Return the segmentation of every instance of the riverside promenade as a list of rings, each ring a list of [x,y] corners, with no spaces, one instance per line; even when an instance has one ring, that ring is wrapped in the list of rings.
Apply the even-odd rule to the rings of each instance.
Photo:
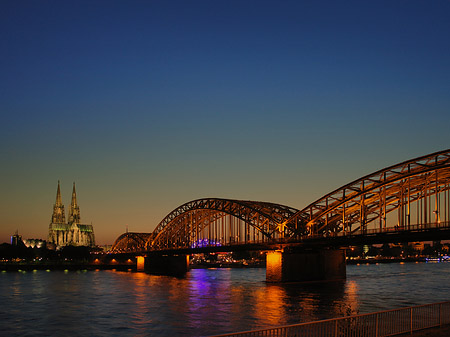
[[[442,302],[370,313],[366,314],[349,316],[331,319],[285,326],[275,327],[261,330],[247,331],[226,334],[216,335],[216,337],[250,337],[283,336],[324,337],[356,337],[371,336],[375,337],[402,336],[412,335],[417,337],[434,336],[450,336],[450,301]]]

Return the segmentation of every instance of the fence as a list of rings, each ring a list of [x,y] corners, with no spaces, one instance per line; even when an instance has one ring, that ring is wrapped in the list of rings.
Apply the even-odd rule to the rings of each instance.
[[[235,336],[244,337],[308,337],[377,337],[392,336],[411,332],[428,328],[450,324],[450,301],[444,302],[378,312],[332,319],[266,329],[219,335],[215,337]]]

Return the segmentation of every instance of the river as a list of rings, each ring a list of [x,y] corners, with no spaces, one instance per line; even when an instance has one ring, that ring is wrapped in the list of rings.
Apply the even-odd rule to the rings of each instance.
[[[0,335],[15,336],[204,336],[237,331],[262,328],[383,310],[442,301],[450,299],[450,263],[391,263],[393,264],[348,265],[346,281],[304,284],[269,284],[265,282],[265,269],[195,269],[190,271],[185,278],[178,278],[149,275],[142,273],[107,271],[60,271],[0,272]]]

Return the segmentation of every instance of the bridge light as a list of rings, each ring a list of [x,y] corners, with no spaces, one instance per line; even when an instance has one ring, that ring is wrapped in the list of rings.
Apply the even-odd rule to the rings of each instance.
[[[282,224],[281,222],[278,226],[278,231],[281,233],[283,233],[285,229],[286,225],[286,224],[284,221]]]

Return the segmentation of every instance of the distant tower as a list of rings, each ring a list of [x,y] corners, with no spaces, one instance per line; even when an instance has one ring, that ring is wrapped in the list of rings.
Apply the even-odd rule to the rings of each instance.
[[[79,207],[77,204],[76,192],[75,185],[75,181],[73,184],[73,188],[71,205],[68,224],[80,224],[80,212]]]
[[[57,193],[56,198],[56,203],[54,204],[52,218],[52,223],[55,224],[64,224],[65,222],[65,215],[64,206],[62,203],[61,199],[60,186],[60,182],[58,181]]]
[[[19,246],[22,242],[23,245],[22,236],[18,234],[18,230],[17,229],[15,233],[12,237],[11,235],[11,245],[15,246]]]
[[[60,185],[58,180],[58,185],[56,201],[53,210],[52,221],[49,227],[48,243],[54,245],[54,247],[58,249],[64,246],[70,245],[79,246],[87,246],[91,247],[95,246],[95,238],[92,224],[80,224],[80,210],[77,201],[75,183],[73,185],[72,199],[67,224],[65,221],[64,207],[61,200]]]

